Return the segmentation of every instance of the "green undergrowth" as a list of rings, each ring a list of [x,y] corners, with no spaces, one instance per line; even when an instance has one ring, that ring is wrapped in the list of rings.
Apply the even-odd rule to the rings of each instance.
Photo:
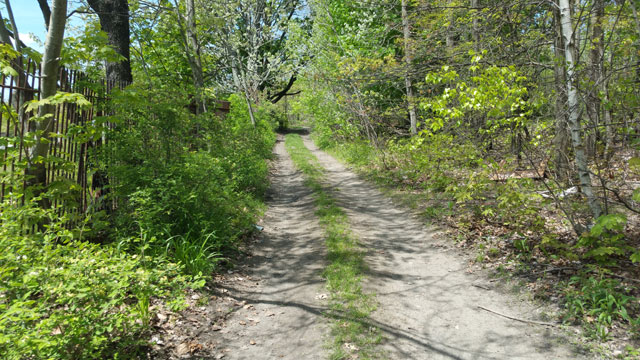
[[[160,298],[174,310],[184,309],[184,289],[204,286],[202,277],[186,275],[180,265],[165,257],[154,257],[147,255],[144,245],[134,252],[125,251],[114,244],[93,244],[82,240],[84,223],[77,227],[68,227],[55,209],[42,210],[34,200],[19,206],[6,200],[0,203],[0,249],[0,357],[4,359],[77,359],[144,358],[147,346],[146,337],[150,329],[149,324],[154,313],[150,300]],[[40,230],[25,233],[25,227],[45,219],[47,225]]]
[[[237,253],[237,244],[250,234],[264,207],[262,198],[267,185],[267,163],[275,138],[271,110],[265,107],[256,107],[256,127],[251,125],[246,105],[238,96],[231,96],[232,111],[223,119],[211,113],[195,115],[188,110],[189,95],[180,89],[151,90],[132,85],[124,91],[113,94],[108,108],[115,115],[99,117],[58,136],[72,139],[76,149],[87,148],[89,203],[86,212],[79,201],[82,190],[74,179],[61,178],[39,188],[24,188],[24,171],[28,164],[20,154],[17,137],[4,152],[4,170],[15,166],[16,172],[4,172],[1,179],[4,195],[0,204],[0,359],[136,359],[148,357],[155,313],[164,307],[176,311],[186,308],[185,293],[202,287],[223,262]],[[42,160],[62,169],[75,169],[77,164],[55,156]],[[86,146],[107,139],[101,146]],[[31,139],[34,134],[25,134],[23,139]]]
[[[324,172],[314,155],[304,146],[301,136],[289,133],[286,137],[286,147],[295,164],[305,175],[305,184],[313,190],[315,198],[316,213],[325,232],[329,263],[324,273],[331,296],[329,316],[333,319],[332,359],[346,359],[355,356],[363,359],[380,357],[375,351],[375,345],[381,341],[379,330],[370,324],[368,319],[375,306],[373,296],[364,292],[361,284],[365,269],[363,254],[357,239],[350,231],[348,219],[344,211],[336,204],[335,200],[323,187]]]

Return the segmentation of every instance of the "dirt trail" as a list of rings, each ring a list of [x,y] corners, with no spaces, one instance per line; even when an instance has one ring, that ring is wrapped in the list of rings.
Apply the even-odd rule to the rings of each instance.
[[[313,152],[327,171],[328,188],[348,214],[353,232],[360,238],[367,251],[365,260],[369,268],[364,284],[366,291],[376,294],[378,309],[371,315],[371,323],[380,328],[385,339],[380,349],[387,359],[567,359],[586,358],[577,352],[551,328],[513,321],[482,310],[478,306],[526,319],[536,319],[537,310],[531,305],[492,288],[486,278],[468,273],[464,258],[434,238],[432,233],[409,212],[396,206],[371,185],[359,178],[330,156],[320,150],[305,136],[305,143]],[[303,175],[296,171],[280,137],[275,149],[276,161],[262,236],[253,249],[253,256],[232,273],[224,276],[216,285],[216,293],[226,308],[215,311],[230,311],[223,324],[213,331],[207,325],[193,331],[203,334],[224,359],[325,359],[329,356],[325,345],[329,335],[329,321],[322,315],[327,306],[325,283],[320,274],[327,264],[323,233],[315,215],[312,192],[303,185]]]
[[[303,185],[303,176],[295,168],[284,147],[281,136],[275,148],[276,163],[275,172],[271,179],[272,185],[268,195],[269,208],[263,221],[264,230],[260,240],[255,246],[252,259],[244,268],[227,277],[227,281],[218,285],[223,296],[230,296],[238,303],[226,321],[226,325],[217,334],[217,342],[226,349],[224,359],[326,359],[325,342],[328,331],[328,323],[322,315],[326,308],[325,283],[321,276],[325,265],[325,255],[323,233],[315,217],[312,192]]]
[[[382,347],[388,358],[395,359],[574,359],[582,357],[558,334],[546,327],[513,321],[482,310],[477,306],[483,306],[501,313],[527,319],[536,319],[536,309],[530,304],[520,301],[514,296],[491,289],[492,285],[483,277],[467,273],[464,259],[433,238],[433,234],[408,211],[400,209],[371,185],[360,179],[333,158],[320,150],[306,136],[305,143],[327,171],[327,179],[333,195],[348,214],[352,229],[367,249],[365,260],[370,270],[364,287],[377,295],[378,309],[372,315],[372,322],[381,329],[386,339]],[[480,284],[489,291],[473,286]]]

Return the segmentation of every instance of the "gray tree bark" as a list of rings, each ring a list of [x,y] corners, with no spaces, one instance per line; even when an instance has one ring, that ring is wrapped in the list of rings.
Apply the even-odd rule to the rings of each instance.
[[[57,80],[59,69],[59,61],[63,41],[66,22],[67,10],[67,0],[53,0],[51,17],[48,31],[45,42],[43,58],[41,64],[41,74],[42,80],[40,90],[41,99],[46,99],[56,94],[57,90]],[[54,122],[53,114],[56,106],[50,104],[46,104],[39,107],[38,112],[39,121],[36,126],[37,136],[35,144],[29,151],[29,165],[27,171],[28,185],[44,186],[46,183],[46,163],[42,160],[48,156],[50,138],[50,134],[53,130]]]
[[[608,102],[608,82],[605,75],[604,56],[604,45],[605,39],[603,25],[605,14],[605,7],[604,0],[594,0],[591,15],[591,28],[592,26],[591,38],[590,65],[592,72],[592,79],[595,85],[592,92],[591,100],[589,103],[592,120],[597,129],[602,124],[605,129],[604,139],[605,147],[605,157],[609,152],[613,136],[611,126],[611,113],[606,106],[602,106],[602,100]]]
[[[109,43],[124,60],[116,62],[108,62],[106,65],[106,76],[108,81],[123,82],[132,82],[133,78],[130,63],[130,36],[129,13],[129,6],[127,0],[87,0],[88,4],[98,15],[102,30],[106,32],[108,37]]]
[[[474,50],[476,53],[479,52],[480,48],[479,23],[478,25],[478,0],[471,0],[470,5],[472,12],[472,38]]]
[[[455,44],[454,36],[454,32],[453,31],[455,27],[454,26],[455,18],[452,1],[448,0],[447,2],[448,12],[449,10],[448,18],[449,24],[446,31],[446,47],[448,51],[452,52]]]
[[[552,10],[553,14],[555,31],[556,35],[554,39],[554,53],[555,57],[554,66],[554,74],[556,94],[555,109],[555,136],[553,142],[554,143],[555,155],[554,161],[557,175],[562,179],[569,178],[569,149],[570,143],[568,131],[568,125],[566,109],[567,100],[566,93],[566,70],[564,62],[564,45],[560,12],[555,6]]]
[[[410,71],[412,63],[412,53],[410,41],[410,28],[407,10],[407,0],[402,0],[402,16],[404,39],[405,63],[405,83],[407,96],[408,108],[410,120],[410,131],[412,135],[417,135],[417,118],[415,106],[415,99],[413,91],[412,81],[410,75]]]
[[[582,136],[583,131],[580,119],[581,112],[577,89],[575,85],[575,72],[576,62],[574,58],[575,48],[571,10],[569,0],[559,0],[560,13],[561,19],[561,31],[565,45],[564,50],[567,68],[566,73],[566,82],[568,105],[568,122],[578,175],[583,194],[585,195],[594,218],[599,218],[602,214],[600,202],[593,190],[593,188]]]

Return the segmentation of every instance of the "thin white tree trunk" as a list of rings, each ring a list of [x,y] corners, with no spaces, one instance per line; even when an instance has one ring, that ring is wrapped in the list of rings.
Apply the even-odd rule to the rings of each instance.
[[[474,50],[476,53],[480,51],[480,39],[479,35],[478,16],[478,0],[471,0],[470,5],[472,12],[472,38]]]
[[[454,13],[452,0],[447,0],[448,21],[449,23],[446,32],[446,47],[448,51],[452,52],[453,50],[455,40],[454,39],[454,32],[453,34],[455,18]]]
[[[412,54],[410,40],[410,28],[407,10],[407,0],[402,0],[402,17],[404,37],[405,65],[406,65],[405,72],[405,81],[407,96],[408,108],[410,119],[410,130],[412,135],[417,135],[417,117],[415,107],[415,101],[412,83],[410,75],[410,71],[412,60]]]
[[[41,73],[42,79],[40,91],[40,95],[41,99],[46,99],[56,94],[57,90],[57,78],[59,70],[59,63],[66,22],[67,10],[67,0],[53,0],[50,24],[45,42],[44,52],[41,64]],[[37,136],[35,144],[29,151],[29,155],[30,164],[26,174],[32,177],[28,184],[35,185],[42,185],[46,184],[46,163],[39,160],[48,157],[50,134],[53,130],[55,120],[53,116],[55,106],[46,104],[39,107],[38,112],[39,121],[36,126]]]
[[[21,51],[21,44],[19,36],[19,32],[16,23],[12,9],[11,5],[10,0],[5,0],[5,3],[9,17],[10,22],[13,30],[14,46],[15,50],[20,53]]]
[[[569,138],[567,129],[566,102],[567,104],[566,93],[566,70],[564,62],[564,44],[561,26],[561,19],[559,9],[553,8],[554,26],[556,34],[554,40],[554,56],[555,54],[554,68],[556,96],[555,109],[555,136],[553,142],[554,143],[556,171],[560,178],[565,179],[569,178]]]
[[[580,121],[581,111],[579,102],[577,89],[575,85],[575,69],[576,63],[574,57],[575,51],[575,47],[570,5],[569,0],[559,0],[560,13],[561,17],[561,29],[564,39],[565,49],[565,60],[567,65],[566,80],[568,107],[568,121],[578,175],[582,191],[587,198],[588,204],[594,218],[598,218],[602,213],[600,202],[594,193],[587,160],[584,149],[584,145],[582,137],[582,127]]]
[[[232,66],[231,65],[232,75],[237,89],[242,91],[243,94],[248,107],[248,111],[250,116],[251,123],[254,128],[256,127],[256,122],[251,101],[249,94],[247,90],[246,82],[240,80],[241,75],[237,73],[240,71],[236,66],[236,60],[234,56],[231,51],[227,49],[227,53],[231,56]]]

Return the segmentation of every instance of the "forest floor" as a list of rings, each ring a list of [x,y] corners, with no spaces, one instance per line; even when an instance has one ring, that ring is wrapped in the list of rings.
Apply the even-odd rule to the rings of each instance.
[[[556,319],[547,307],[533,303],[478,268],[437,229],[427,227],[410,211],[396,205],[372,185],[360,178],[332,157],[317,148],[306,136],[304,140],[326,172],[326,189],[348,215],[351,229],[363,248],[367,270],[362,282],[365,292],[375,296],[376,308],[367,321],[381,333],[383,339],[379,346],[380,358],[399,359],[565,359],[590,358],[565,329],[540,323],[554,323]],[[328,357],[327,345],[330,341],[330,319],[325,316],[328,311],[328,295],[322,273],[327,263],[323,231],[316,218],[312,191],[305,187],[303,174],[296,170],[280,136],[275,148],[273,170],[263,233],[246,249],[251,255],[234,269],[217,277],[207,295],[195,294],[189,298],[193,305],[181,316],[162,315],[157,324],[155,358],[268,359],[324,359]]]

